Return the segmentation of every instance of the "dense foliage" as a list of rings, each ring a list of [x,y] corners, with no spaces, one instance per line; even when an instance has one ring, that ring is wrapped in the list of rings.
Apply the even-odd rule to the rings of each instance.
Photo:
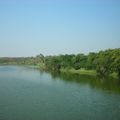
[[[44,57],[42,54],[38,55],[35,57],[17,58],[0,58],[0,64],[19,64],[32,65],[36,65],[41,66],[42,63],[44,65],[44,69],[56,71],[60,71],[62,69],[73,69],[78,70],[82,69],[87,70],[96,70],[97,74],[101,76],[108,76],[112,73],[117,73],[120,78],[120,48],[116,49],[111,49],[103,51],[101,51],[98,53],[93,53],[93,52],[88,54],[88,55],[81,54],[73,55],[75,54],[69,55],[65,54],[67,55],[52,56],[48,56]]]
[[[74,68],[76,70],[80,69],[91,70],[96,70],[97,74],[101,76],[101,75],[105,77],[106,76],[107,76],[112,73],[117,73],[119,77],[120,75],[120,49],[110,49],[105,51],[101,51],[98,53],[90,53],[87,55],[82,54],[74,55],[65,55],[53,56],[49,56],[45,58],[45,62],[46,68],[50,69],[59,70],[61,68]]]

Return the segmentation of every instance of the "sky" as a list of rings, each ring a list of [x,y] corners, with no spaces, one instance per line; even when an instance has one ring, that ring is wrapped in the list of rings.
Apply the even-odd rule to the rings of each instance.
[[[14,57],[31,56],[35,56],[41,53],[45,55],[71,54],[85,53],[86,54],[90,52],[97,52],[101,50],[111,49],[116,48],[120,48],[120,0],[0,0],[0,57]]]

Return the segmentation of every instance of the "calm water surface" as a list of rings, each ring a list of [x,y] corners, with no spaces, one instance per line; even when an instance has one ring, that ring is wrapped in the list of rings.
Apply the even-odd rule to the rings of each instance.
[[[25,67],[13,66],[0,66],[0,120],[120,120],[120,81],[114,80],[98,80],[95,78],[85,76],[67,75],[51,74],[43,72],[33,69]]]

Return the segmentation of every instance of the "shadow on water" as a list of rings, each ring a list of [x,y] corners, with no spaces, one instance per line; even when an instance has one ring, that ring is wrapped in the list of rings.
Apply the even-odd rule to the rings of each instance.
[[[88,85],[92,88],[95,89],[99,89],[105,91],[107,91],[113,93],[120,94],[120,79],[116,79],[110,78],[103,79],[99,77],[99,78],[94,76],[84,75],[72,74],[66,73],[68,74],[64,73],[56,72],[51,72],[51,75],[54,80],[60,79],[64,81],[77,83],[83,85]]]

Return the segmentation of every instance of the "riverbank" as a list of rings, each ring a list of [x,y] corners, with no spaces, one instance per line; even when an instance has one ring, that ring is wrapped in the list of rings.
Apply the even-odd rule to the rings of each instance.
[[[75,74],[82,75],[87,75],[96,76],[96,71],[94,70],[88,70],[82,69],[76,70],[72,68],[70,69],[61,69],[60,72],[65,73]]]
[[[82,69],[76,70],[72,68],[61,68],[60,71],[62,73],[77,74],[80,75],[85,75],[96,76],[96,71],[94,70],[88,70]],[[45,70],[46,71],[45,65],[43,64],[40,64],[36,65],[24,65],[27,67],[36,69]]]
[[[92,70],[80,69],[76,70],[73,68],[61,68],[60,71],[62,73],[66,73],[67,75],[67,73],[71,74],[84,75],[91,76],[95,76],[93,77],[97,76],[97,74],[96,70]],[[40,64],[35,67],[33,68],[41,69],[42,70],[46,70],[45,65],[44,64]],[[117,73],[112,73],[108,76],[116,79],[118,79],[118,77]]]
[[[92,70],[80,69],[76,70],[73,68],[61,68],[60,71],[62,73],[69,74],[67,73],[71,74],[75,75],[73,74],[80,75],[84,75],[91,76],[95,76],[93,77],[97,76],[96,70]],[[20,64],[22,65],[18,64],[20,65],[15,64],[15,65],[20,66],[28,67],[29,68],[36,69],[44,71],[49,71],[47,70],[46,69],[45,64],[41,63],[43,64],[31,65],[24,65]],[[111,73],[109,77],[111,77],[117,79],[118,79],[117,73],[112,73],[112,75]],[[0,65],[3,66],[4,66],[4,65]],[[6,65],[8,64],[4,64]]]
[[[80,69],[76,70],[73,68],[61,68],[60,71],[62,73],[69,74],[67,73],[71,74],[75,75],[73,74],[80,75],[84,75],[91,76],[95,76],[93,77],[97,76],[96,70],[92,70]],[[24,65],[30,68],[38,69],[41,70],[45,70],[46,72],[46,69],[45,64],[39,64],[35,65]],[[117,73],[112,73],[108,76],[113,78],[115,79],[118,79]]]

